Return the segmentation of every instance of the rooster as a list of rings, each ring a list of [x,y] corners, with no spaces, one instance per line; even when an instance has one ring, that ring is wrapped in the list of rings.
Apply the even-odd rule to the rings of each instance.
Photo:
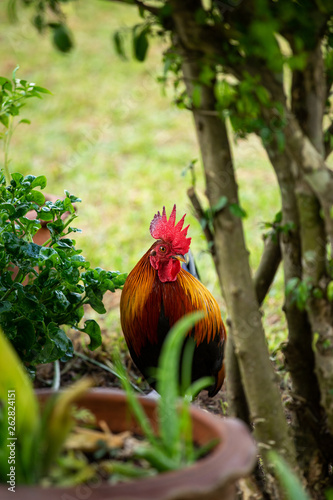
[[[188,335],[195,342],[192,370],[192,382],[204,376],[212,376],[215,382],[207,389],[210,397],[214,396],[222,386],[225,372],[223,359],[226,334],[219,307],[213,296],[199,280],[181,267],[181,262],[186,262],[184,257],[189,251],[191,239],[187,237],[188,226],[183,229],[185,214],[176,225],[176,206],[175,204],[168,220],[164,206],[162,215],[158,211],[150,223],[150,234],[156,240],[127,277],[122,293],[120,307],[122,329],[133,361],[144,376],[154,388],[155,382],[151,375],[152,369],[157,367],[162,345],[169,330],[184,315],[196,311],[205,311],[205,316],[193,328]]]

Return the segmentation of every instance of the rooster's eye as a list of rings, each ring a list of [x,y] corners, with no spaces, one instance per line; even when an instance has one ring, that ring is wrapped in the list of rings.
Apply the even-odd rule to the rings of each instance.
[[[160,246],[159,248],[160,252],[165,253],[166,251],[166,247],[164,246]]]

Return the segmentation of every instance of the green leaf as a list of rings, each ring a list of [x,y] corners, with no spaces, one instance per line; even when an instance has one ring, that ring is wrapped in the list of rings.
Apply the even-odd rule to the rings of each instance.
[[[11,220],[20,219],[18,218],[22,217],[27,214],[27,213],[30,209],[30,204],[26,203],[21,203],[23,204],[18,205],[14,214],[11,214],[9,218]]]
[[[48,325],[48,335],[51,340],[58,350],[59,352],[63,353],[63,354],[67,352],[70,347],[71,343],[71,341],[67,336],[64,331],[60,328],[58,326],[56,323],[53,322]],[[55,359],[57,359],[62,356],[57,355],[59,356]]]
[[[39,187],[42,189],[44,189],[45,188],[47,184],[47,180],[45,176],[43,175],[39,175],[41,176],[38,176],[33,180],[31,184],[31,188]]]
[[[125,283],[127,277],[127,273],[119,273],[112,277],[112,282],[115,288],[117,289],[122,287]]]
[[[51,259],[53,264],[54,264],[59,260],[59,256],[56,250],[50,247],[49,247],[45,246],[47,247],[42,247],[40,250],[40,258],[44,260],[46,260]]]
[[[0,121],[7,129],[9,125],[9,114],[2,114],[0,117]]]
[[[290,294],[298,285],[300,281],[301,280],[297,277],[293,277],[295,278],[291,278],[287,283],[285,288],[285,292],[286,296],[290,295]]]
[[[313,290],[313,296],[317,299],[322,299],[323,297],[323,293],[321,289],[317,287],[316,286]]]
[[[66,197],[63,203],[64,203],[64,209],[70,212],[70,213],[74,213],[75,211],[75,210],[70,199]]]
[[[22,123],[27,124],[31,124],[31,121],[27,119],[21,119],[19,122],[20,125]]]
[[[46,221],[51,221],[54,219],[54,215],[51,210],[47,207],[42,207],[40,211],[38,211],[38,215],[39,219]]]
[[[193,87],[192,98],[192,103],[194,107],[195,108],[199,108],[201,104],[202,90],[202,89],[201,85],[196,84],[195,83]]]
[[[3,77],[0,76],[0,85],[2,86],[6,83],[10,83],[10,82],[7,78]]]
[[[34,90],[36,90],[38,92],[52,95],[52,92],[45,88],[40,86],[34,86]]]
[[[88,346],[91,351],[92,351],[101,346],[102,342],[102,340],[101,331],[99,326],[95,320],[87,320],[85,323],[84,328],[79,330],[83,332],[87,333],[90,338],[90,343]]]
[[[53,41],[55,45],[58,50],[64,53],[68,53],[73,47],[73,43],[71,34],[67,27],[65,25],[61,24],[56,26],[53,29]]]
[[[283,218],[282,211],[278,211],[280,212],[277,212],[274,219],[274,223],[276,224],[280,224],[282,221],[282,216]]]
[[[216,73],[215,72],[211,66],[207,64],[205,64],[202,69],[200,75],[200,81],[204,84],[208,86],[210,86],[212,82],[216,77]]]
[[[309,297],[311,288],[307,282],[305,281],[300,281],[298,286],[295,291],[296,300],[296,304],[299,310],[303,311],[305,309],[306,303]]]
[[[207,377],[202,377],[201,379],[197,380],[190,385],[186,391],[186,396],[190,398],[192,400],[204,389],[214,384],[214,378],[209,376],[205,376]]]
[[[36,333],[33,322],[26,318],[24,318],[17,323],[17,328],[18,332],[13,343],[14,343],[16,349],[20,351],[29,351],[33,346],[35,342],[36,338]]]
[[[24,179],[24,176],[22,174],[18,173],[13,173],[11,174],[13,181],[14,181],[16,185],[20,185],[22,180]]]
[[[12,307],[12,303],[8,301],[0,301],[0,314],[5,313],[3,312],[8,312]]]
[[[63,223],[62,219],[58,219],[53,222],[48,223],[47,226],[47,227],[52,235],[61,235],[63,231],[64,227],[64,221]]]
[[[15,212],[15,208],[13,204],[9,203],[1,203],[0,206],[0,211],[4,211],[9,215],[13,215]]]
[[[146,57],[149,45],[148,39],[147,35],[149,31],[149,26],[136,25],[133,30],[133,48],[134,56],[138,61],[143,62]]]
[[[116,52],[123,60],[127,60],[127,58],[124,45],[124,39],[122,31],[115,31],[113,35],[113,41]]]
[[[218,212],[224,208],[228,203],[228,198],[225,196],[221,196],[217,203],[212,206],[212,211],[214,214]]]
[[[245,218],[247,215],[244,209],[237,203],[233,203],[229,204],[229,209],[232,214],[236,217],[243,218]]]
[[[45,203],[45,198],[44,194],[39,191],[33,190],[27,195],[27,200],[32,201],[41,206]]]
[[[102,301],[90,287],[86,291],[87,298],[90,300],[88,302],[94,310],[100,314],[102,314],[106,313],[106,310]]]
[[[333,281],[331,281],[328,283],[327,290],[327,297],[330,302],[332,302],[333,300]]]
[[[60,290],[55,290],[52,297],[54,301],[54,308],[57,312],[61,313],[66,311],[70,305],[70,304],[64,293]]]

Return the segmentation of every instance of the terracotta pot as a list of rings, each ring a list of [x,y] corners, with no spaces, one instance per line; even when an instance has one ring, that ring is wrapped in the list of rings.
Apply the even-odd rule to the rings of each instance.
[[[180,470],[165,473],[152,477],[114,485],[105,483],[85,485],[69,488],[53,488],[43,489],[39,487],[23,486],[16,487],[15,500],[112,500],[226,500],[235,499],[236,491],[236,480],[249,474],[252,470],[256,461],[256,446],[247,428],[241,421],[231,418],[219,418],[203,410],[192,406],[193,429],[195,441],[201,446],[216,438],[220,440],[219,444],[213,449],[211,453],[191,466]],[[90,391],[80,400],[79,405],[90,409],[98,419],[106,421],[110,429],[114,432],[120,432],[129,428],[140,433],[140,429],[130,416],[125,394],[121,391],[105,389],[95,389]],[[148,398],[140,397],[141,402],[154,428],[156,426],[156,401]],[[13,499],[12,494],[3,485],[0,489],[0,500]],[[51,395],[51,390],[40,390],[37,395],[42,403]]]

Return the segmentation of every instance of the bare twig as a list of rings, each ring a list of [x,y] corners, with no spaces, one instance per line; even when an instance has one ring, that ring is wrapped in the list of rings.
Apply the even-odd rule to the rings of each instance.
[[[192,204],[197,219],[200,221],[205,219],[205,215],[199,199],[193,187],[188,189],[187,194]],[[205,236],[208,244],[209,244],[213,258],[215,254],[214,237],[207,223],[203,229],[203,231]]]
[[[100,368],[112,374],[116,377],[120,379],[121,379],[121,377],[117,371],[113,369],[112,369],[106,365],[95,360],[75,350],[74,354],[85,361],[99,367]],[[141,393],[143,393],[143,392],[137,385],[130,381],[131,386],[137,391]]]

